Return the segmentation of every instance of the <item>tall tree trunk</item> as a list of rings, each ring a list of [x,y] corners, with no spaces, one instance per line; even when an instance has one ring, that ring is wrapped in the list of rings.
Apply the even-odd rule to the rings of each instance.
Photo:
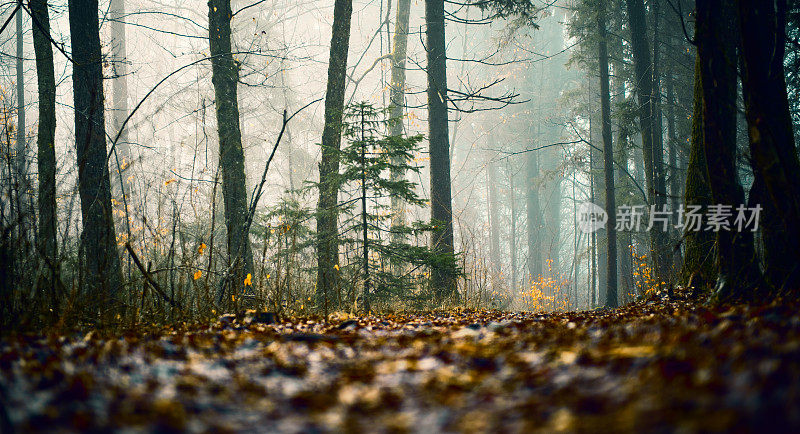
[[[652,76],[653,88],[651,92],[653,116],[652,142],[653,162],[653,172],[655,192],[659,199],[656,204],[661,211],[667,203],[667,190],[665,166],[663,162],[664,145],[662,99],[661,86],[661,44],[660,39],[665,30],[660,28],[661,18],[661,0],[650,0],[653,20],[653,53]],[[661,250],[658,259],[661,264],[661,279],[668,282],[672,282],[674,255],[670,240],[671,236],[670,229],[663,231],[659,228],[659,241]]]
[[[539,151],[528,152],[526,163],[526,184],[525,182],[526,196],[527,232],[528,261],[527,265],[528,271],[528,285],[542,276],[543,270],[541,238],[542,219],[542,214],[540,205],[539,190],[540,185],[539,174]]]
[[[678,159],[677,155],[678,149],[676,130],[675,101],[673,65],[671,61],[666,73],[667,111],[667,128],[669,163],[669,176],[670,208],[673,213],[679,208],[679,199],[682,194],[680,186],[681,175],[678,169]],[[676,249],[672,252],[672,264],[678,267],[681,262],[681,257],[680,250]],[[674,242],[669,243],[672,245],[678,245],[678,236],[676,232],[671,229],[671,238]]]
[[[363,303],[365,314],[370,314],[370,282],[369,259],[369,235],[367,199],[367,172],[366,161],[367,149],[365,137],[365,129],[367,128],[365,120],[364,108],[361,106],[361,125],[360,129],[361,133],[361,154],[360,158],[361,170],[361,202],[362,208],[361,212],[362,222],[362,234],[363,250],[362,254],[363,264]]]
[[[703,123],[704,147],[712,199],[713,203],[731,207],[731,216],[727,219],[728,229],[722,227],[716,234],[716,250],[715,267],[717,272],[714,299],[727,300],[745,295],[743,290],[751,289],[757,284],[758,272],[754,250],[752,233],[748,231],[736,232],[734,221],[737,207],[744,204],[744,192],[739,182],[735,165],[736,145],[736,114],[737,68],[736,39],[731,37],[730,31],[736,24],[732,0],[697,0],[697,37],[703,94]]]
[[[642,147],[640,143],[636,143],[634,138],[631,139],[634,141],[633,148],[633,155],[634,171],[633,175],[636,182],[638,184],[646,189],[647,183],[645,175],[644,160],[645,156]]]
[[[127,64],[127,59],[125,17],[125,0],[111,0],[109,10],[112,43],[111,47],[112,85],[113,109],[111,137],[115,137],[128,115]],[[127,127],[120,134],[115,148],[119,157],[120,165],[123,170],[132,164],[132,160]],[[130,196],[132,183],[128,183],[124,191]],[[120,173],[118,182],[122,183],[126,177]]]
[[[23,12],[21,8],[16,14],[16,54],[15,65],[16,79],[15,92],[17,100],[17,124],[15,144],[15,159],[14,164],[16,195],[14,199],[17,203],[17,208],[20,224],[16,225],[20,239],[27,239],[27,230],[30,225],[30,219],[34,216],[32,207],[29,205],[32,198],[28,193],[30,189],[29,184],[27,154],[25,92],[24,75]],[[21,243],[20,248],[28,244]]]
[[[562,193],[561,186],[563,179],[563,157],[561,149],[557,147],[549,147],[538,152],[540,172],[542,179],[540,200],[543,222],[541,232],[542,256],[555,275],[563,271],[560,266],[561,234],[562,217],[561,212]],[[569,78],[569,74],[563,63],[554,61],[536,64],[539,77],[537,95],[539,108],[541,112],[540,122],[543,132],[541,141],[543,145],[561,141],[563,129],[559,120],[565,115],[557,104],[559,93]],[[549,44],[551,52],[558,52],[564,48],[563,28],[561,24],[566,18],[561,11],[542,19],[540,32],[543,43]]]
[[[610,94],[608,55],[606,28],[606,13],[604,1],[600,1],[597,20],[599,37],[598,42],[598,55],[600,74],[600,87],[602,122],[603,153],[605,189],[605,206],[608,217],[608,223],[606,228],[607,240],[607,264],[601,264],[607,267],[606,297],[605,306],[614,308],[618,306],[617,291],[617,240],[615,224],[616,220],[616,207],[614,177],[612,132],[611,127]]]
[[[212,81],[214,88],[218,135],[219,139],[219,159],[222,172],[222,186],[227,234],[229,265],[233,267],[231,274],[233,295],[246,287],[245,282],[247,275],[254,276],[253,256],[250,243],[247,219],[248,207],[242,143],[239,116],[237,87],[239,79],[239,67],[231,52],[231,12],[230,0],[209,0],[209,37],[212,68]],[[219,298],[224,295],[220,291]]]
[[[654,107],[654,88],[651,59],[647,33],[644,5],[642,0],[626,0],[631,37],[631,47],[634,62],[636,90],[639,102],[639,111],[638,115],[642,134],[642,144],[646,183],[649,203],[662,210],[665,203],[663,176],[660,176],[663,157],[660,141],[653,140],[656,134],[660,135],[660,129],[656,124],[656,119]],[[657,224],[650,231],[651,253],[654,262],[655,274],[659,282],[667,279],[667,262],[666,258],[668,247],[666,235]]]
[[[39,250],[45,261],[51,264],[46,285],[51,291],[50,295],[55,303],[55,277],[58,273],[57,248],[56,180],[56,159],[54,146],[56,122],[55,109],[56,92],[52,46],[49,40],[50,24],[47,0],[30,0],[29,4],[32,17],[32,25],[37,74],[39,102],[39,113],[37,143],[38,165],[38,211],[39,215],[38,234]]]
[[[438,253],[453,257],[454,251],[449,150],[446,64],[444,0],[426,0],[426,29],[428,97],[431,213],[431,220],[436,225],[432,241],[434,248]],[[456,292],[456,282],[454,271],[449,267],[435,267],[432,271],[431,285],[439,298],[451,296]]]
[[[700,206],[703,211],[712,203],[704,146],[703,119],[703,93],[701,75],[700,59],[697,55],[695,66],[694,96],[689,158],[684,193],[684,205],[686,209],[693,206]],[[713,264],[714,238],[713,233],[702,228],[698,231],[685,228],[683,232],[685,246],[681,277],[684,284],[694,288],[695,293],[704,289],[707,285],[716,280]]]
[[[556,155],[550,154],[552,167],[549,177],[552,178],[544,190],[546,207],[543,211],[545,226],[544,236],[547,237],[545,249],[548,260],[550,260],[549,267],[551,267],[554,273],[560,272],[561,234],[561,205],[562,197],[561,186],[563,178],[558,171]]]
[[[489,162],[487,166],[488,173],[489,201],[490,235],[490,247],[491,277],[493,284],[493,290],[499,290],[500,284],[501,265],[500,258],[500,232],[499,211],[497,185],[497,172],[495,163]]]
[[[775,216],[765,221],[763,226],[765,249],[769,254],[765,263],[766,277],[771,285],[784,291],[791,291],[795,297],[800,289],[800,252],[797,248],[800,242],[800,169],[789,108],[784,70],[785,36],[787,5],[786,0],[763,1],[745,0],[736,0],[742,39],[742,51],[743,61],[742,80],[753,167],[757,177],[761,177],[771,205],[764,208],[774,208]]]
[[[653,120],[653,128],[652,132],[653,136],[653,175],[656,194],[662,197],[661,205],[666,204],[666,178],[663,161],[663,120],[661,90],[661,74],[660,39],[662,32],[659,26],[661,18],[660,12],[661,0],[650,0],[653,19],[653,44],[652,77],[653,87],[651,95],[652,100]],[[665,270],[669,269],[670,260],[671,256],[669,251],[665,251],[663,255]],[[664,233],[664,246],[668,248],[668,234]]]
[[[624,301],[628,295],[632,293],[634,288],[633,271],[633,266],[631,254],[632,239],[631,232],[627,231],[618,232],[618,257],[619,267],[618,280],[619,284],[618,291],[618,301]],[[627,172],[629,156],[629,128],[620,122],[616,130],[616,137],[614,141],[616,145],[615,160],[620,163],[616,166],[615,185],[619,184],[624,191],[635,188],[628,177]],[[614,107],[625,101],[626,82],[623,72],[623,64],[621,60],[611,58],[613,72],[612,81],[614,89],[613,97]],[[621,37],[608,38],[615,52],[622,52],[623,48]],[[613,13],[613,8],[608,11]]]
[[[85,254],[86,273],[84,283],[94,309],[106,309],[101,316],[109,319],[122,310],[122,276],[112,212],[105,132],[104,101],[102,75],[102,55],[99,35],[98,0],[69,0],[69,17],[73,63],[73,84],[75,115],[75,129],[79,192],[80,196],[83,228],[82,243]]]
[[[590,162],[592,181],[592,201],[602,208],[606,209],[606,199],[605,195],[606,187],[603,167],[604,157],[602,137],[602,113],[594,110],[590,120],[590,140],[593,146],[590,150]],[[592,279],[593,290],[598,296],[598,302],[605,306],[606,302],[605,298],[608,290],[607,283],[608,278],[606,265],[608,260],[607,228],[611,225],[607,223],[606,227],[599,228],[594,232],[595,238],[595,248],[596,256],[594,270],[598,279]]]
[[[24,82],[24,67],[23,60],[24,56],[23,33],[23,12],[20,8],[16,14],[16,59],[15,63],[16,77],[17,117],[16,144],[16,157],[17,187],[19,191],[21,208],[18,210],[22,213],[26,209],[27,183],[26,120]]]
[[[578,281],[579,273],[578,264],[579,234],[577,216],[577,197],[575,188],[577,177],[577,170],[574,170],[572,174],[573,178],[571,183],[572,187],[573,231],[572,280],[570,287],[567,291],[566,298],[569,302],[570,307],[576,306],[577,304],[571,293],[578,294]],[[595,271],[596,267],[592,264],[591,269]],[[555,294],[553,294],[553,301],[555,305]],[[591,281],[594,282],[594,276],[593,274]],[[595,291],[593,287],[591,291]]]
[[[629,294],[633,293],[634,287],[632,252],[631,250],[633,242],[632,234],[628,231],[623,231],[618,234],[618,257],[619,267],[618,280],[620,287],[618,287],[618,300],[624,300]],[[627,146],[627,133],[621,128],[616,142],[618,151],[615,154],[616,160],[627,166],[628,159]],[[624,186],[625,190],[634,188],[627,178],[627,173],[620,167],[616,167],[616,180]],[[619,293],[621,288],[621,296]]]
[[[595,306],[597,302],[597,274],[598,252],[597,245],[598,231],[592,231],[588,241],[589,254],[587,274],[588,286],[588,290],[591,295],[592,306]],[[590,187],[590,202],[596,204],[598,199],[597,190],[597,177],[595,173],[595,161],[597,157],[593,146],[589,153],[590,160],[589,165],[591,172],[589,179]],[[590,135],[591,137],[593,127],[590,117]],[[576,255],[577,253],[577,238],[576,240]],[[589,142],[595,142],[591,138]]]
[[[404,116],[407,45],[409,29],[410,8],[411,0],[399,0],[397,7],[395,26],[395,32],[393,42],[390,93],[390,116],[393,121],[390,125],[390,136],[402,136],[404,127],[403,120]],[[404,225],[404,202],[399,198],[393,196],[391,200],[392,220],[392,226],[396,227]],[[400,181],[406,175],[400,170],[393,170],[390,175],[393,181]],[[393,233],[394,241],[400,241],[402,236],[398,233]]]
[[[319,197],[317,213],[318,275],[316,292],[317,308],[327,312],[331,306],[333,293],[339,288],[338,222],[338,183],[339,161],[338,154],[340,150],[346,73],[350,34],[352,7],[352,0],[336,0],[334,8],[334,17],[329,58],[327,87],[325,105],[325,123],[322,136],[322,156],[319,168]]]
[[[510,223],[509,242],[509,247],[511,274],[510,288],[512,296],[516,296],[518,283],[518,264],[517,225],[518,217],[516,199],[516,192],[515,175],[513,166],[509,163],[508,165],[509,189],[508,203],[510,208],[511,219]]]
[[[587,242],[588,253],[589,257],[587,261],[587,280],[588,292],[591,296],[592,307],[597,301],[596,275],[597,273],[597,231],[592,231]],[[593,145],[589,150],[589,167],[590,171],[589,180],[589,201],[594,204],[597,204],[596,189],[595,162],[596,157]],[[592,134],[592,121],[590,116],[589,122],[590,136],[590,142],[595,141],[591,138]],[[575,247],[575,255],[577,255],[577,246],[578,244],[576,232]],[[578,281],[577,271],[575,280]],[[572,209],[576,209],[574,205]]]

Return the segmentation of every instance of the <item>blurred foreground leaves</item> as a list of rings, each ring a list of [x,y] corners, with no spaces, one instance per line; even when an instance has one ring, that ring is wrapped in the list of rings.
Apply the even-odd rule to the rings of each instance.
[[[653,299],[619,309],[549,314],[466,311],[355,317],[341,313],[327,320],[307,319],[250,318],[241,322],[228,315],[214,323],[168,329],[140,329],[116,335],[100,333],[40,336],[9,336],[0,341],[0,390],[7,418],[20,431],[75,431],[117,429],[137,431],[369,431],[373,432],[502,431],[753,431],[800,428],[800,318],[795,304],[709,308],[685,302]]]

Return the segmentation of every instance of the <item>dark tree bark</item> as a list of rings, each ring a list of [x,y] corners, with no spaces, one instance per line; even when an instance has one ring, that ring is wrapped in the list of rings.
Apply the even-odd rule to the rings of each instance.
[[[56,179],[56,159],[54,146],[56,122],[55,109],[56,90],[54,73],[53,50],[49,40],[50,24],[47,0],[30,0],[29,5],[32,16],[32,25],[37,74],[39,102],[39,114],[37,139],[38,169],[38,211],[39,215],[38,234],[39,251],[46,261],[52,265],[46,285],[51,291],[50,297],[55,301],[55,277],[58,272],[57,249]]]
[[[591,201],[604,209],[606,208],[606,199],[605,194],[606,188],[604,170],[604,165],[602,127],[602,111],[593,111],[590,121],[590,140],[593,145],[590,150],[591,184]],[[607,228],[610,224],[597,229],[594,233],[593,243],[595,255],[592,270],[596,277],[591,280],[592,293],[597,295],[598,303],[604,305],[607,292],[607,281],[608,277],[606,265],[608,261],[607,252]],[[600,95],[597,87],[592,88]]]
[[[666,73],[667,125],[668,148],[669,162],[669,176],[670,208],[674,213],[679,207],[679,199],[682,195],[680,184],[681,177],[678,166],[678,140],[676,135],[675,94],[674,89],[675,81],[673,73],[673,63],[670,63]],[[672,264],[679,268],[681,262],[681,255],[679,249],[675,249],[672,253]],[[678,244],[677,234],[671,230],[671,239],[676,242],[671,244]]]
[[[327,313],[334,293],[339,288],[338,221],[338,176],[339,166],[338,153],[340,149],[346,73],[352,12],[352,0],[335,0],[334,15],[328,70],[328,76],[325,106],[325,123],[322,136],[322,158],[319,167],[320,176],[318,210],[317,208],[318,275],[316,293],[318,309],[322,309]]]
[[[607,264],[600,264],[607,266],[606,298],[605,303],[607,307],[618,307],[617,290],[617,237],[615,225],[616,219],[616,208],[613,158],[613,149],[611,123],[609,74],[605,3],[601,0],[599,6],[597,21],[598,27],[598,55],[600,74],[600,87],[602,122],[603,152],[605,191],[605,205],[608,216],[608,223],[606,228],[607,240]]]
[[[688,161],[684,194],[684,205],[687,209],[692,206],[700,206],[703,211],[712,203],[704,146],[703,119],[703,93],[699,55],[695,63],[694,95],[689,159]],[[681,273],[681,279],[686,287],[693,287],[695,293],[702,291],[717,278],[713,267],[714,247],[714,238],[713,233],[704,229],[699,231],[689,230],[683,230],[683,239],[685,244],[684,257]]]
[[[663,119],[661,95],[661,59],[660,52],[661,45],[660,41],[663,31],[659,26],[661,18],[661,0],[650,0],[653,19],[653,40],[652,77],[653,87],[651,92],[653,117],[652,121],[653,147],[653,173],[655,189],[655,194],[663,197],[661,203],[666,204],[666,178],[663,161]],[[664,265],[669,268],[671,254],[668,250],[663,257],[665,261]],[[666,233],[664,242],[668,244],[668,238]]]
[[[784,74],[785,35],[787,7],[787,0],[737,0],[736,5],[741,28],[743,65],[742,79],[752,161],[757,183],[762,183],[766,194],[764,199],[772,204],[764,204],[765,212],[774,211],[775,215],[763,220],[764,247],[768,254],[765,258],[765,272],[767,280],[773,287],[796,295],[800,287],[800,227],[800,167],[797,154]]]
[[[73,63],[73,82],[78,178],[83,227],[82,242],[86,265],[85,286],[95,309],[104,309],[102,317],[111,318],[122,310],[122,276],[112,213],[108,165],[106,151],[104,105],[102,74],[102,56],[99,35],[98,0],[69,0],[69,17]]]
[[[662,102],[662,77],[661,52],[662,38],[670,29],[660,27],[663,18],[662,11],[662,0],[650,0],[653,20],[653,59],[652,72],[653,82],[652,99],[653,121],[653,164],[655,192],[661,197],[657,204],[660,208],[668,203],[667,196],[667,168],[663,162],[664,154],[664,134]],[[659,229],[660,240],[662,251],[659,260],[661,261],[662,279],[671,285],[674,281],[673,277],[674,271],[674,249],[671,242],[673,232],[670,227],[666,232]],[[668,208],[674,212],[676,208]],[[671,200],[670,205],[675,204]]]
[[[24,69],[23,61],[24,57],[23,44],[23,13],[21,9],[16,13],[16,56],[15,65],[16,79],[17,115],[16,138],[16,157],[15,166],[20,207],[19,212],[24,213],[30,211],[27,206],[27,194],[28,188],[26,140],[26,118],[24,84]]]
[[[731,0],[697,0],[697,36],[703,94],[703,121],[704,149],[713,204],[731,206],[733,215],[728,219],[729,229],[721,228],[716,234],[716,252],[715,265],[717,277],[713,298],[722,301],[744,296],[743,291],[754,287],[757,283],[759,273],[755,256],[752,233],[748,231],[737,232],[734,223],[735,209],[744,203],[744,192],[739,182],[735,165],[736,145],[736,112],[737,68],[736,38],[731,36],[731,29],[737,28]]]
[[[369,258],[369,233],[367,199],[367,168],[366,161],[367,149],[365,137],[366,122],[365,121],[364,109],[362,106],[361,111],[361,168],[362,174],[361,179],[362,231],[363,253],[362,251],[363,265],[363,303],[365,314],[370,314],[370,281]]]
[[[449,151],[446,64],[444,0],[426,0],[426,30],[428,96],[430,170],[431,218],[436,226],[432,241],[435,251],[441,254],[452,256],[454,251]],[[442,298],[453,295],[456,291],[456,279],[452,269],[436,267],[432,272],[431,283],[438,297]]]
[[[634,291],[633,266],[631,253],[632,239],[631,232],[627,231],[617,232],[618,240],[618,301],[624,302],[626,296]],[[615,184],[626,190],[635,188],[627,176],[627,170],[629,155],[629,144],[630,132],[628,127],[620,122],[613,140],[616,146],[615,159],[619,163],[616,167]],[[613,89],[613,105],[618,106],[625,101],[626,81],[622,59],[616,59],[610,55],[610,60],[614,73],[612,77]],[[612,1],[612,7],[608,12],[612,18],[610,23],[616,23],[615,32],[620,34],[621,10],[614,11],[613,6],[617,3]],[[612,52],[623,53],[623,41],[621,37],[606,38],[611,45]]]
[[[393,40],[392,61],[390,92],[390,116],[393,122],[390,126],[390,135],[399,136],[403,134],[403,120],[404,116],[407,46],[409,28],[410,8],[411,0],[398,0],[395,25],[395,32]],[[392,226],[403,226],[405,219],[405,211],[402,200],[396,196],[391,198],[391,208],[393,216]],[[393,170],[390,176],[393,181],[399,181],[406,175],[399,170]],[[400,232],[393,232],[394,241],[402,241]]]
[[[253,256],[249,239],[247,194],[245,181],[244,162],[239,115],[237,86],[239,78],[238,64],[234,59],[231,50],[231,12],[230,0],[210,0],[208,4],[209,8],[209,38],[212,67],[212,82],[214,87],[217,124],[219,142],[219,160],[222,173],[222,185],[225,219],[227,231],[227,243],[229,266],[233,267],[230,274],[233,288],[235,292],[246,289],[245,280],[248,274],[254,276]],[[219,292],[219,297],[223,298],[223,293]]]
[[[644,5],[642,0],[626,0],[631,37],[631,47],[635,72],[634,77],[639,104],[639,111],[638,115],[642,134],[642,144],[646,183],[649,203],[661,210],[665,203],[663,176],[660,176],[663,158],[660,140],[653,140],[656,134],[660,135],[661,130],[657,127],[654,106],[654,88],[651,57],[647,35],[647,28]],[[650,230],[651,256],[653,258],[656,277],[659,281],[666,281],[668,272],[668,262],[667,257],[669,250],[666,235],[657,224]]]

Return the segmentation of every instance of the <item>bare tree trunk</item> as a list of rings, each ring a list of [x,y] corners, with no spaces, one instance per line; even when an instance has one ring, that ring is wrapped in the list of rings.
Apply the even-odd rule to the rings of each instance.
[[[631,37],[631,46],[634,62],[636,90],[639,102],[639,111],[638,115],[642,134],[642,144],[646,183],[649,203],[662,210],[665,203],[663,176],[660,176],[663,157],[660,140],[654,139],[656,134],[660,135],[660,128],[656,121],[655,99],[651,57],[647,35],[647,26],[643,0],[626,0]],[[668,248],[666,235],[658,225],[654,225],[650,232],[651,253],[654,263],[655,273],[657,281],[666,281],[668,272],[666,254]]]
[[[729,228],[721,228],[716,234],[716,253],[715,266],[717,274],[714,297],[720,301],[739,297],[758,283],[758,272],[751,231],[736,231],[734,221],[736,208],[744,203],[744,192],[739,182],[735,164],[736,146],[736,110],[737,68],[736,39],[731,37],[730,30],[736,25],[732,0],[697,0],[697,35],[703,95],[703,125],[704,147],[712,199],[713,203],[732,207],[731,217],[726,218]]]
[[[234,295],[246,287],[244,282],[248,275],[254,276],[253,256],[250,243],[247,222],[248,206],[244,167],[244,155],[242,145],[239,115],[237,86],[239,78],[238,64],[231,53],[231,12],[230,0],[210,0],[209,5],[209,37],[212,68],[212,82],[214,87],[218,135],[219,139],[219,159],[222,172],[222,187],[224,203],[224,212],[227,231],[228,253],[229,264],[233,267],[231,275]],[[223,292],[219,292],[218,297],[223,298]]]
[[[616,219],[615,189],[614,182],[613,151],[611,124],[608,53],[606,36],[606,14],[604,2],[601,0],[597,18],[599,38],[598,43],[598,55],[600,74],[600,86],[604,166],[605,194],[605,206],[608,217],[608,223],[606,227],[607,241],[607,249],[606,264],[600,264],[607,266],[606,298],[605,305],[612,308],[618,306],[617,293],[617,241],[615,225]]]
[[[619,265],[618,280],[619,284],[618,291],[618,301],[624,302],[629,294],[633,292],[634,283],[633,276],[633,267],[631,254],[632,238],[630,231],[623,231],[618,234],[618,259]],[[629,157],[629,145],[630,133],[627,126],[620,123],[617,129],[616,136],[614,141],[616,145],[615,160],[619,163],[616,168],[616,175],[615,184],[626,190],[635,188],[628,177],[627,172]],[[621,73],[624,67],[621,59],[615,59],[610,59],[614,73],[612,80],[614,91],[613,101],[615,106],[625,101],[626,82],[624,77]],[[622,38],[615,37],[606,40],[614,44],[613,48],[615,52],[622,52],[623,48]],[[613,8],[608,11],[614,13]]]
[[[338,291],[339,286],[338,225],[338,194],[339,184],[337,179],[339,168],[338,153],[340,149],[347,61],[348,56],[352,9],[352,0],[335,0],[334,17],[329,58],[327,87],[325,105],[325,123],[322,136],[322,158],[319,167],[319,198],[317,211],[318,263],[318,275],[316,292],[317,308],[327,312],[333,299],[334,291]]]
[[[540,200],[543,222],[540,241],[542,245],[543,258],[555,274],[561,273],[560,263],[562,214],[561,213],[563,170],[562,150],[556,146],[539,151],[539,166],[542,179]],[[561,141],[562,126],[557,126],[564,113],[556,105],[560,92],[569,76],[563,62],[546,62],[549,66],[538,66],[539,80],[537,94],[540,108],[542,112],[540,124],[544,124],[541,141],[544,145]],[[564,15],[560,12],[542,20],[541,32],[543,40],[552,45],[552,52],[557,52],[564,47],[563,35],[561,22],[565,19]],[[572,263],[568,268],[572,269]]]
[[[509,162],[508,166],[509,188],[509,193],[508,200],[511,216],[509,239],[509,246],[511,273],[510,291],[512,295],[516,295],[518,283],[518,266],[517,223],[518,217],[516,199],[516,188],[514,168]]]
[[[709,184],[703,137],[703,95],[699,55],[695,63],[695,72],[694,95],[690,149],[684,193],[684,207],[699,206],[705,209],[712,202]],[[685,246],[681,278],[685,285],[695,287],[695,292],[704,288],[716,279],[712,264],[714,244],[713,234],[705,230],[696,231],[684,229],[683,234]]]
[[[587,240],[589,257],[587,261],[587,276],[588,292],[591,293],[593,306],[597,301],[597,289],[596,285],[598,254],[597,243],[598,231],[593,231]],[[589,199],[591,203],[597,204],[597,182],[595,172],[595,161],[596,159],[594,147],[590,147],[589,158],[589,166],[590,170],[589,179]],[[589,119],[590,138],[590,142],[594,142],[592,135],[593,125],[591,116]],[[576,255],[577,253],[577,239],[576,241]]]
[[[15,91],[17,102],[16,113],[17,117],[14,166],[16,195],[12,200],[16,201],[19,223],[15,225],[20,239],[25,241],[19,244],[20,250],[18,255],[23,255],[28,245],[28,229],[33,224],[34,212],[32,208],[28,172],[26,129],[25,87],[24,78],[23,12],[21,8],[16,14],[16,55],[15,64],[16,80]]]
[[[431,220],[436,226],[433,236],[433,247],[438,253],[449,256],[454,255],[453,227],[449,152],[446,62],[444,6],[444,0],[426,0],[426,23],[428,98],[430,168]],[[456,292],[456,280],[452,269],[435,267],[432,271],[431,283],[439,298],[451,296]]]
[[[526,181],[525,185],[526,197],[527,229],[528,259],[527,267],[528,269],[528,283],[535,280],[541,276],[543,271],[541,237],[542,217],[539,194],[539,158],[538,151],[528,152],[526,163]]]
[[[796,297],[800,286],[800,252],[797,248],[800,242],[800,169],[790,113],[783,67],[784,63],[787,0],[765,1],[736,0],[741,29],[743,65],[742,80],[753,168],[757,178],[762,178],[767,198],[775,212],[769,222],[765,219],[763,227],[765,249],[768,253],[765,262],[766,277],[771,285]]]
[[[602,133],[602,113],[594,110],[590,117],[590,141],[592,145],[590,152],[590,162],[592,182],[592,202],[606,210],[606,199],[605,195],[606,187],[603,165],[604,159]],[[607,281],[608,277],[606,265],[608,261],[608,236],[607,229],[610,223],[594,232],[595,240],[596,260],[594,268],[597,278],[592,280],[592,285],[596,285],[596,291],[599,304],[606,305]]]
[[[671,209],[674,213],[679,207],[679,199],[682,195],[681,186],[681,175],[678,166],[678,140],[676,134],[675,95],[674,89],[675,81],[673,71],[674,64],[671,61],[666,75],[667,109],[667,130],[669,162],[669,186]],[[681,266],[681,253],[679,249],[673,247],[672,258],[673,268]],[[671,232],[672,246],[678,245],[678,235],[673,229]]]
[[[405,96],[406,66],[407,45],[409,29],[410,7],[411,0],[399,0],[397,7],[395,30],[393,42],[390,93],[390,116],[393,121],[390,125],[390,136],[402,136],[404,127],[403,120],[404,116]],[[393,196],[391,200],[392,220],[392,227],[402,226],[405,222],[405,215],[404,203],[400,198]],[[393,170],[390,174],[392,181],[398,181],[404,178],[406,174],[399,170]],[[393,239],[397,242],[402,241],[402,234],[393,231]]]
[[[487,170],[489,175],[487,181],[489,185],[489,206],[490,228],[490,252],[491,274],[493,285],[493,290],[498,290],[500,286],[500,275],[501,271],[500,252],[500,230],[498,198],[497,185],[497,174],[496,165],[492,162],[487,163]]]
[[[56,122],[55,111],[56,86],[54,73],[53,50],[49,40],[50,24],[47,0],[30,0],[29,4],[32,16],[32,26],[37,72],[39,103],[39,113],[37,143],[38,165],[38,209],[39,213],[38,240],[40,253],[51,265],[49,277],[45,286],[51,291],[50,296],[55,304],[55,278],[58,273],[57,248],[56,180],[56,159],[54,146]]]
[[[650,0],[653,19],[653,49],[652,72],[652,80],[653,86],[651,95],[652,99],[653,121],[653,162],[654,182],[656,190],[656,194],[662,197],[661,204],[666,204],[666,179],[663,161],[663,120],[661,94],[661,76],[660,37],[662,32],[659,26],[661,18],[661,0]],[[666,251],[663,257],[665,261],[664,266],[669,264],[668,258],[671,256]],[[664,237],[665,242],[664,246],[668,246],[668,238],[665,232]]]
[[[661,46],[660,39],[665,30],[659,27],[662,19],[661,6],[662,0],[650,0],[653,20],[653,53],[652,76],[653,90],[652,88],[653,136],[652,143],[654,180],[655,192],[658,198],[656,204],[660,211],[667,203],[667,187],[665,166],[663,162],[664,145],[661,82]],[[666,282],[673,282],[673,270],[674,256],[671,244],[671,234],[669,230],[663,231],[659,227],[658,232],[661,251],[658,259],[661,264],[661,279]]]
[[[86,274],[84,284],[96,309],[107,309],[101,316],[109,318],[123,310],[122,299],[122,276],[112,212],[105,132],[104,102],[102,76],[102,56],[99,35],[98,0],[69,0],[69,17],[73,62],[73,80],[78,177],[83,226],[82,243],[85,252]]]
[[[363,261],[363,303],[365,314],[370,314],[370,282],[369,259],[369,232],[367,208],[367,197],[366,156],[367,150],[365,136],[365,130],[366,128],[364,110],[362,106],[361,111],[361,140],[362,144],[361,149],[361,200],[362,210],[361,214],[362,220]]]
[[[24,55],[23,44],[23,12],[20,8],[16,14],[16,84],[17,110],[16,151],[16,159],[17,187],[19,191],[21,208],[19,209],[20,213],[28,209],[25,205],[28,190],[27,183],[26,120],[24,85],[24,69],[23,59]]]

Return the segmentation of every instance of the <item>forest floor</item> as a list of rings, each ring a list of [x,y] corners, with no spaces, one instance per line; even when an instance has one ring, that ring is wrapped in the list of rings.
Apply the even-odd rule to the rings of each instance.
[[[475,311],[345,318],[324,322],[307,319],[265,324],[248,319],[240,323],[227,316],[210,325],[139,331],[110,336],[95,332],[62,336],[7,336],[0,341],[0,416],[19,431],[85,431],[170,432],[174,431],[295,432],[359,431],[380,432],[502,431],[506,432],[603,431],[693,432],[722,431],[789,431],[800,427],[800,319],[797,306],[782,305],[710,308],[685,301],[655,299],[618,309],[546,314]]]

